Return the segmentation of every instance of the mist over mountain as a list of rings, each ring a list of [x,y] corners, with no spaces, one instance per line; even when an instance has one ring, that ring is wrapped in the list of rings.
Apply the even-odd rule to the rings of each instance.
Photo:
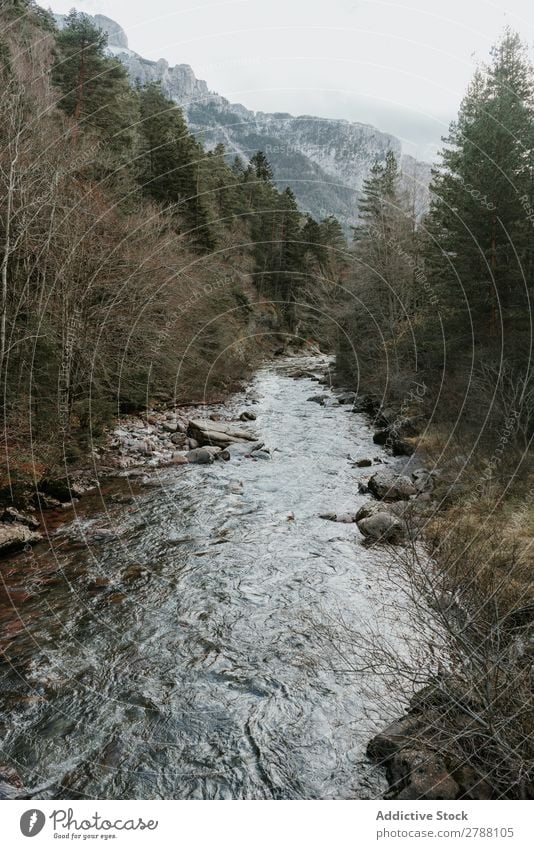
[[[388,150],[392,150],[401,164],[405,183],[413,195],[415,208],[422,209],[425,203],[430,175],[430,165],[403,154],[399,139],[368,124],[303,115],[296,116],[286,113],[255,112],[238,103],[234,103],[210,89],[205,81],[197,78],[189,64],[170,65],[165,59],[149,60],[129,49],[127,35],[119,24],[106,16],[97,14],[92,19],[108,36],[108,51],[123,63],[133,84],[161,83],[164,93],[182,107],[190,129],[210,150],[222,142],[231,155],[238,155],[246,161],[258,150],[263,150],[270,161],[276,182],[292,189],[301,208],[319,220],[333,214],[347,230],[358,221],[358,202],[363,183],[375,161],[384,161]],[[55,15],[58,26],[62,26],[65,15]]]

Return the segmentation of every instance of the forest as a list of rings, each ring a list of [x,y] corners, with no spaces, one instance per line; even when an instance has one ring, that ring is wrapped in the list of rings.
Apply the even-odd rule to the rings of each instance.
[[[421,456],[434,484],[422,534],[434,578],[429,588],[429,567],[415,542],[399,557],[416,605],[431,592],[451,654],[446,672],[437,659],[423,679],[409,676],[408,688],[424,707],[426,746],[434,733],[446,768],[469,798],[533,798],[532,703],[534,508],[532,504],[534,413],[532,302],[534,291],[534,73],[521,37],[507,28],[470,83],[421,199],[421,186],[407,177],[392,150],[373,164],[359,200],[359,222],[349,237],[332,215],[318,221],[298,207],[293,192],[275,180],[266,154],[256,150],[246,162],[221,145],[209,150],[189,131],[183,112],[156,84],[132,86],[121,63],[106,52],[106,37],[86,16],[72,10],[63,29],[32,0],[5,0],[0,5],[0,355],[2,438],[0,497],[4,508],[20,507],[17,493],[48,476],[87,466],[92,452],[122,417],[189,404],[220,403],[245,386],[260,364],[310,348],[331,357],[330,383],[353,391],[358,412],[366,413],[384,458],[360,459],[362,466]],[[376,667],[388,667],[389,659],[376,647]],[[295,520],[293,512],[284,512],[284,528]]]

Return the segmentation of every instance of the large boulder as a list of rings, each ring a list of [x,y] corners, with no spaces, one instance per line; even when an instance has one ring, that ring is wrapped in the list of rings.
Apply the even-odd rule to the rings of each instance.
[[[389,542],[394,543],[402,541],[405,535],[406,529],[404,523],[394,515],[386,512],[377,512],[376,514],[359,520],[357,524],[360,531],[367,539],[376,542]]]
[[[28,544],[32,545],[38,542],[42,539],[42,535],[34,530],[31,530],[23,524],[15,523],[2,523],[0,526],[0,553],[11,550],[23,547]]]
[[[385,471],[379,471],[370,478],[368,485],[369,491],[377,498],[386,501],[392,501],[405,500],[416,494],[416,489],[410,478]]]

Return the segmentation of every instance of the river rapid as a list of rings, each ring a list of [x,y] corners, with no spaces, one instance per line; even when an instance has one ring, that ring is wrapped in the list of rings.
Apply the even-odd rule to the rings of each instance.
[[[122,477],[109,482],[76,505],[76,516],[49,526],[49,542],[0,563],[10,601],[0,607],[0,733],[2,761],[15,767],[28,787],[50,783],[42,798],[289,799],[379,798],[386,788],[382,772],[368,762],[364,752],[369,739],[392,715],[380,695],[380,683],[348,672],[334,644],[325,643],[324,630],[337,623],[379,623],[387,601],[375,581],[388,556],[387,549],[365,546],[356,525],[323,521],[320,513],[353,511],[368,498],[358,493],[358,483],[374,470],[355,468],[349,459],[374,458],[394,464],[374,442],[368,421],[310,379],[294,380],[288,373],[298,365],[313,366],[314,360],[292,361],[263,367],[245,392],[225,405],[225,415],[250,408],[258,418],[249,426],[271,450],[271,460],[233,456],[231,461],[158,469],[142,481]],[[321,390],[332,396],[324,407],[307,399]]]

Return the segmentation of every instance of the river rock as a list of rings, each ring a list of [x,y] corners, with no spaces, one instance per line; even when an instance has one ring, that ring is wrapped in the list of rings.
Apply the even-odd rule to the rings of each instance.
[[[368,518],[379,513],[387,513],[394,516],[399,519],[403,519],[406,515],[411,513],[412,502],[385,502],[369,501],[362,505],[358,510],[355,516],[355,521]]]
[[[326,520],[341,523],[347,524],[354,523],[355,519],[354,514],[350,513],[342,513],[328,512],[323,514],[320,514],[320,518]]]
[[[188,428],[188,435],[196,440],[200,447],[205,446],[217,446],[221,448],[226,448],[233,443],[255,441],[256,437],[248,432],[243,430],[236,429],[225,423],[218,423],[214,424],[207,420],[202,421],[196,420],[190,420]]]
[[[364,459],[356,460],[353,465],[358,468],[362,468],[369,467],[373,465],[373,461],[370,459],[366,458]]]
[[[177,423],[175,420],[171,420],[167,421],[167,420],[162,422],[162,426],[163,430],[168,432],[171,433],[175,433],[177,430]]]
[[[188,464],[188,460],[185,454],[183,454],[176,452],[172,456],[169,462],[171,466],[172,465],[183,465]]]
[[[42,535],[22,524],[16,523],[0,523],[0,553],[14,549],[23,547],[28,544],[32,545],[38,542],[42,539]]]
[[[13,799],[19,797],[19,795],[23,790],[23,783],[17,771],[12,767],[6,764],[0,764],[0,799]]]
[[[379,542],[400,542],[403,538],[405,534],[405,528],[404,523],[395,516],[386,512],[379,512],[374,515],[359,520],[357,524],[360,531],[367,539]]]
[[[415,487],[418,493],[432,493],[435,487],[435,478],[439,477],[439,470],[429,470],[425,468],[421,468],[412,473],[412,479]]]
[[[306,399],[311,402],[314,402],[320,404],[324,406],[326,402],[332,397],[328,394],[320,394],[318,395],[310,396],[310,397]]]
[[[223,450],[217,446],[205,446],[190,450],[184,455],[188,463],[207,464],[212,464],[221,452]]]
[[[394,501],[407,499],[416,494],[416,489],[410,478],[384,471],[378,471],[370,479],[368,485],[369,490],[376,498],[387,501]]]
[[[239,419],[242,421],[254,421],[258,418],[257,417],[255,413],[251,411],[244,411],[240,414]]]
[[[398,413],[394,408],[390,407],[382,407],[376,412],[375,419],[375,424],[380,428],[386,428],[393,424],[399,417]]]
[[[100,528],[90,528],[87,533],[86,537],[90,543],[97,543],[117,540],[118,536],[117,532],[111,529],[105,528]]]
[[[376,431],[373,435],[373,441],[375,444],[385,446],[390,438],[390,433],[389,428],[385,427],[387,428],[382,428]]]
[[[8,523],[12,522],[24,525],[33,530],[39,529],[39,522],[35,517],[30,514],[22,512],[11,506],[6,508],[0,520]]]

